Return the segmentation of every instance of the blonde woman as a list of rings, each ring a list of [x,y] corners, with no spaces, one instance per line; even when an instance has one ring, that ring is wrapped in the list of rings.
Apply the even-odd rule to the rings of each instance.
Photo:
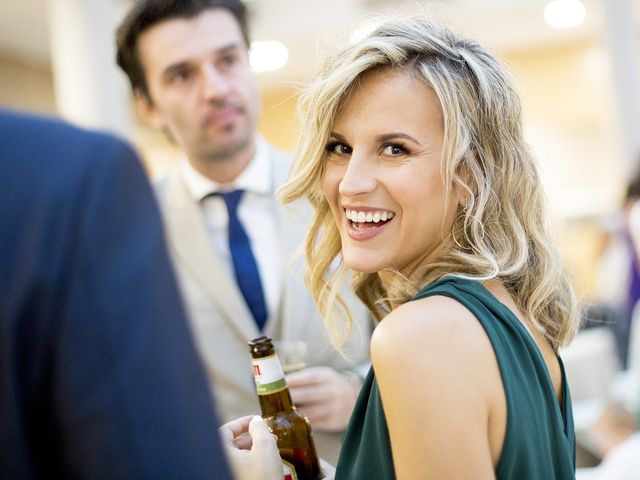
[[[570,396],[558,349],[573,337],[578,323],[575,297],[548,233],[542,189],[532,156],[523,138],[520,101],[502,65],[482,46],[419,18],[385,23],[367,37],[328,58],[317,79],[308,88],[301,99],[302,129],[296,165],[282,195],[285,203],[307,197],[316,211],[306,242],[309,285],[337,340],[348,335],[349,321],[338,294],[342,279],[352,271],[354,289],[379,321],[371,341],[372,366],[353,413],[336,470],[337,479],[574,479],[575,443]],[[232,448],[232,438],[245,430],[247,419],[223,426],[232,465],[250,465],[252,452]],[[331,268],[339,258],[340,269]]]

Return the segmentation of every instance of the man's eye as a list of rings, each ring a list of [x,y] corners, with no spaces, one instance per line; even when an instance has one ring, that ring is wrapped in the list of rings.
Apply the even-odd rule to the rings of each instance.
[[[174,74],[171,79],[174,83],[182,83],[186,81],[190,78],[190,72],[183,70],[184,71],[179,71]]]
[[[236,56],[232,55],[225,55],[227,56],[223,56],[220,60],[221,64],[225,66],[232,66],[237,63],[237,60]]]

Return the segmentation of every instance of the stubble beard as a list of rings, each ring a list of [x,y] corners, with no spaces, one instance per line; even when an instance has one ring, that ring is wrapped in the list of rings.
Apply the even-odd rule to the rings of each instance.
[[[212,164],[231,161],[237,158],[240,153],[248,149],[253,142],[254,138],[253,132],[248,132],[244,137],[235,142],[225,145],[213,144],[209,144],[206,148],[202,150],[198,156],[205,164]]]

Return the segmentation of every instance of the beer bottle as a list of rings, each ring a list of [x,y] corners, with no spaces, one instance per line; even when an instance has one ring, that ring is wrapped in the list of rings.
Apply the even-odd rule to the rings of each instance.
[[[285,478],[304,480],[317,480],[323,478],[311,433],[311,428],[308,419],[294,407],[286,382],[283,370],[270,338],[263,336],[249,342],[250,349],[252,356],[254,377],[255,381],[263,418],[273,434],[278,438],[277,444],[284,466]]]

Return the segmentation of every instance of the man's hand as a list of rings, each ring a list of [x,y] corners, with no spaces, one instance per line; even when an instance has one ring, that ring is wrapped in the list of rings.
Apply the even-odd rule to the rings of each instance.
[[[246,416],[222,425],[219,430],[227,458],[237,480],[254,480],[259,478],[266,480],[283,480],[283,469],[275,437],[269,430],[263,419],[259,416]]]
[[[360,389],[360,385],[330,367],[312,367],[288,374],[286,379],[294,404],[310,421],[313,429],[320,431],[343,431],[347,425]]]

